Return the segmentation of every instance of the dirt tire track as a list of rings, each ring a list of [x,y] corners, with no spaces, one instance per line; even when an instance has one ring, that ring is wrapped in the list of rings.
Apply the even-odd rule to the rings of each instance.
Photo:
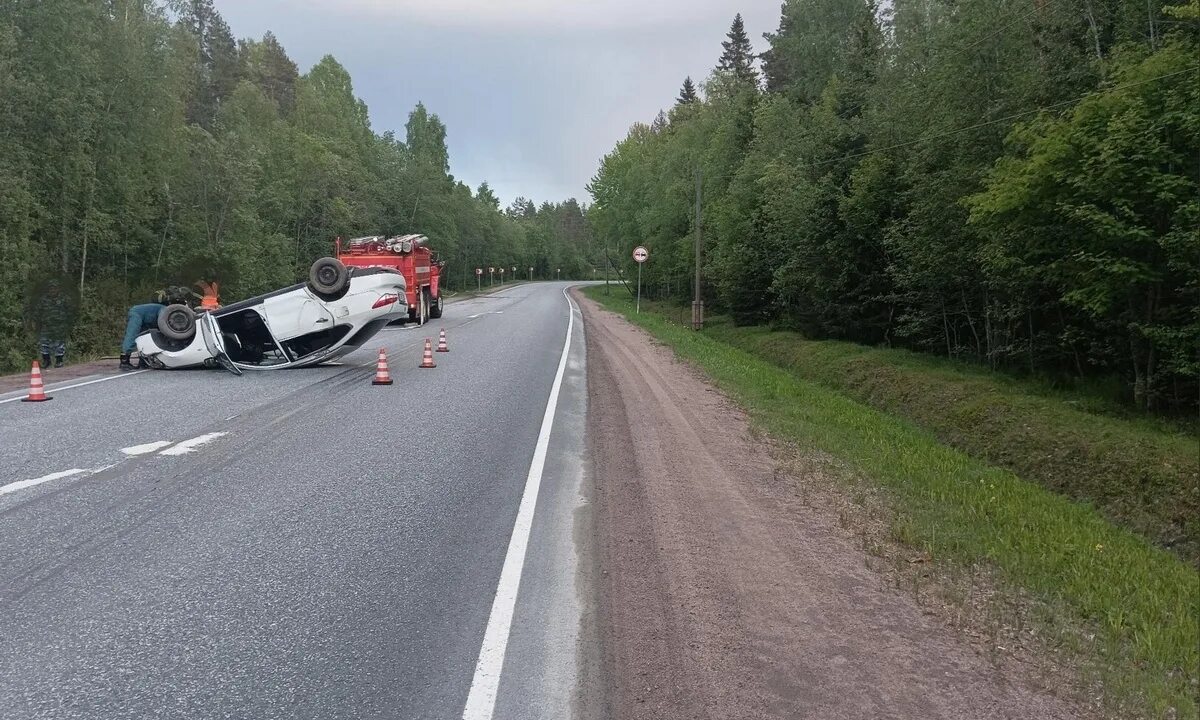
[[[866,568],[864,555],[830,517],[799,502],[792,480],[780,476],[766,449],[751,440],[745,414],[646,334],[578,294],[587,327],[590,455],[593,466],[599,624],[610,716],[622,720],[646,718],[809,718],[813,720],[923,719],[1063,719],[1081,717],[1069,704],[999,670],[954,631],[923,612],[913,599],[884,588],[879,576]]]

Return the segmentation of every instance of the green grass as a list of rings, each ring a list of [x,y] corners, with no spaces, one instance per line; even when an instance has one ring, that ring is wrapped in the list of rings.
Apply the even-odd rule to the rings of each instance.
[[[837,390],[875,408],[903,418],[935,434],[943,442],[1081,502],[1092,504],[1111,520],[1195,563],[1200,555],[1200,439],[1149,419],[1113,417],[1065,394],[1047,395],[1041,386],[977,368],[900,350],[871,348],[844,342],[808,340],[796,333],[757,328],[738,328],[719,318],[704,331],[710,337],[745,350],[800,377]]]
[[[1096,639],[1081,650],[1102,674],[1109,703],[1125,716],[1197,718],[1196,698],[1200,659],[1200,577],[1195,568],[1135,533],[1116,525],[1095,509],[942,442],[936,433],[892,412],[907,413],[904,394],[942,393],[937,384],[948,381],[934,373],[920,384],[870,399],[869,383],[854,384],[848,373],[876,374],[880,368],[835,357],[829,348],[819,348],[803,362],[819,367],[823,382],[808,379],[729,342],[740,332],[724,327],[698,334],[651,311],[634,317],[632,303],[622,294],[604,295],[601,287],[584,292],[638,324],[706,373],[749,412],[755,424],[775,437],[798,447],[814,447],[844,462],[854,473],[880,488],[893,511],[892,535],[928,554],[936,562],[966,568],[981,566],[991,570],[1003,591],[1038,602],[1037,617],[1065,618],[1069,624],[1048,629],[1061,640],[1096,633]],[[963,435],[987,431],[987,411],[981,421],[961,424]],[[1074,416],[1052,414],[1040,419],[1043,428]],[[970,388],[959,388],[967,405],[973,402]],[[774,339],[758,337],[758,353]],[[982,447],[991,445],[991,438],[976,438]],[[1101,445],[1110,440],[1103,436],[1089,439]],[[943,403],[946,414],[958,410]]]

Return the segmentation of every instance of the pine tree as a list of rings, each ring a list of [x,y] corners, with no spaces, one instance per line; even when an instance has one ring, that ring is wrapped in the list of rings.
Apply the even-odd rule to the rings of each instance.
[[[287,55],[275,36],[268,31],[260,41],[240,41],[239,48],[241,62],[248,79],[260,88],[264,94],[276,103],[283,115],[289,116],[295,105],[295,88],[299,75],[297,66]]]
[[[241,69],[236,43],[228,26],[213,5],[212,0],[190,0],[181,13],[178,23],[193,36],[197,52],[195,64],[195,89],[187,104],[187,117],[189,121],[210,129],[221,104],[235,89],[240,79]]]
[[[679,105],[685,105],[695,103],[698,99],[695,85],[689,75],[684,81],[677,102]]]
[[[735,17],[727,34],[728,40],[722,42],[723,52],[717,67],[718,71],[728,74],[740,81],[757,86],[758,82],[758,72],[753,63],[753,49],[745,30],[742,17],[739,12]]]
[[[476,198],[484,205],[494,210],[498,210],[501,202],[485,180],[478,187],[476,194]]]

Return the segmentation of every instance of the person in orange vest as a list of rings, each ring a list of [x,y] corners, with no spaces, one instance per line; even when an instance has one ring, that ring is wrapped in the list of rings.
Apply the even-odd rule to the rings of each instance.
[[[215,281],[208,281],[200,280],[195,283],[202,293],[199,309],[210,311],[219,309],[220,305],[219,298],[219,284]]]

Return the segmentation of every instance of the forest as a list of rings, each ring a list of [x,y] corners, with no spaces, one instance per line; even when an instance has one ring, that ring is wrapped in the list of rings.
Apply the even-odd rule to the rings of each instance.
[[[474,285],[475,266],[534,267],[535,277],[591,277],[594,264],[584,209],[577,201],[538,204],[521,197],[505,209],[485,182],[473,190],[450,175],[446,125],[422,104],[412,110],[402,136],[373,130],[347,70],[329,55],[303,74],[274,36],[237,40],[210,0],[0,0],[0,370],[27,369],[38,341],[27,310],[48,281],[67,288],[74,308],[69,346],[72,358],[114,352],[127,308],[166,284],[190,285],[198,279],[218,279],[224,298],[235,300],[296,282],[315,258],[331,254],[335,236],[423,232],[445,260],[451,289]]]
[[[702,282],[705,303],[742,325],[768,324],[817,338],[912,349],[1069,386],[1108,392],[1139,411],[1194,416],[1200,382],[1200,1],[1137,0],[785,0],[778,27],[756,48],[736,16],[714,70],[700,83],[687,78],[672,106],[647,123],[637,123],[603,160],[592,182],[589,218],[597,240],[631,270],[630,249],[640,243],[652,251],[644,272],[647,293],[690,301],[697,202],[703,239]]]

